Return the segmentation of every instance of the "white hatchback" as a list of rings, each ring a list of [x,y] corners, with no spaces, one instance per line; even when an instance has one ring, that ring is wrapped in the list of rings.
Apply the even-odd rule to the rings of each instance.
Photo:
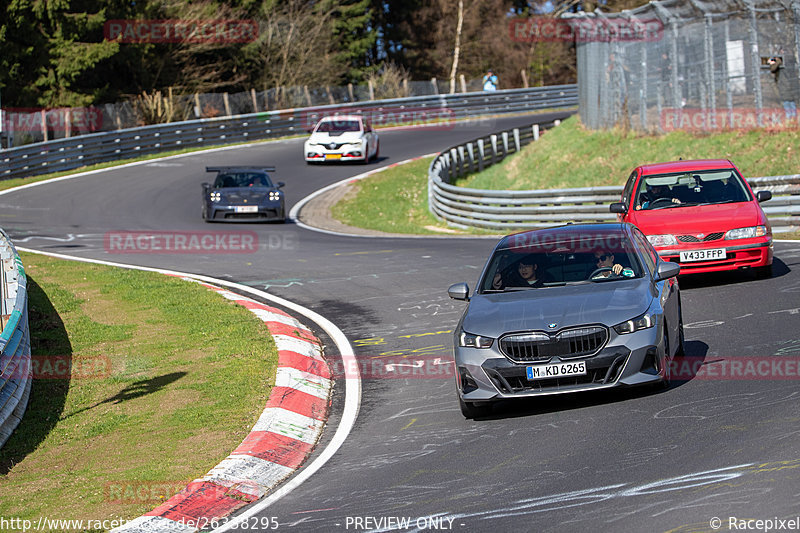
[[[367,120],[357,115],[343,115],[322,118],[311,131],[311,136],[304,144],[304,159],[309,163],[331,161],[360,161],[365,163],[379,157],[379,138]]]

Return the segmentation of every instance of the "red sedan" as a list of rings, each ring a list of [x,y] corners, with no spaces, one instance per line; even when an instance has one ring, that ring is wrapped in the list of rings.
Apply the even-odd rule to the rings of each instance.
[[[621,222],[630,222],[641,229],[662,258],[681,264],[681,274],[702,273],[728,270],[753,269],[759,276],[768,277],[772,275],[773,243],[771,226],[759,203],[771,199],[771,191],[760,191],[755,195],[734,164],[728,160],[684,160],[639,166],[631,174],[624,188],[621,202],[611,204],[610,209]]]

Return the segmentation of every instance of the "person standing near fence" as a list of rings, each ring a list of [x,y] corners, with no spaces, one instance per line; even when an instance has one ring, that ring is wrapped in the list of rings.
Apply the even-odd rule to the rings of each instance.
[[[769,68],[774,80],[779,98],[784,108],[786,119],[789,121],[797,121],[797,105],[796,100],[798,97],[797,80],[792,78],[792,71],[787,71],[781,56],[775,56],[768,59]]]
[[[484,77],[482,82],[484,91],[496,91],[498,83],[498,77],[493,73],[492,69],[489,69]]]

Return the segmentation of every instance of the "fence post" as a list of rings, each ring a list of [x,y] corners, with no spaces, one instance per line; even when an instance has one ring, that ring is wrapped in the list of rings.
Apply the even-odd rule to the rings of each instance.
[[[478,139],[477,142],[479,154],[478,161],[478,171],[482,171],[484,168],[485,148],[483,139]]]
[[[517,128],[512,129],[515,146],[515,151],[518,152],[521,150],[520,135],[519,129]]]
[[[254,113],[258,113],[258,107],[257,102],[256,93],[254,88],[251,88],[250,91],[251,98],[253,106]]]
[[[534,141],[538,141],[540,136],[539,125],[535,123],[532,127],[533,139]]]
[[[439,94],[438,88],[438,84],[436,78],[434,77],[435,78],[431,78],[431,82],[434,92],[435,96]]]
[[[508,131],[503,131],[502,133],[503,153],[503,157],[506,157],[508,155],[509,147],[509,138]]]
[[[231,113],[229,101],[229,96],[227,92],[223,92],[223,98],[225,110],[226,112],[226,116],[230,117]]]
[[[491,164],[495,164],[496,160],[497,150],[497,141],[498,139],[496,134],[491,134],[490,137],[492,153],[491,156]]]
[[[459,161],[459,174],[465,174],[469,172],[469,168],[463,168],[465,167],[464,163],[466,159],[465,154],[465,150],[464,145],[459,145],[458,149]]]

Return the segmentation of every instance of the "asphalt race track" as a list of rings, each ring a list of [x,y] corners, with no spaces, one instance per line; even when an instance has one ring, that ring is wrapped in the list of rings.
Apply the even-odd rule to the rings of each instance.
[[[353,431],[338,453],[305,483],[258,515],[277,518],[282,531],[436,530],[475,531],[715,531],[718,518],[726,531],[731,519],[795,519],[800,505],[800,242],[775,244],[775,272],[771,279],[755,280],[744,274],[681,279],[688,356],[703,363],[702,372],[663,391],[626,391],[540,399],[503,405],[488,418],[465,421],[458,408],[452,376],[364,380],[360,411]],[[370,165],[308,166],[302,160],[300,139],[194,154],[37,186],[0,197],[0,222],[18,246],[85,257],[193,272],[247,284],[311,308],[341,327],[361,358],[399,356],[451,359],[452,331],[465,304],[448,299],[446,288],[462,280],[472,287],[495,240],[483,238],[363,238],[329,235],[288,225],[208,225],[200,219],[201,182],[210,180],[205,165],[272,164],[286,183],[287,209],[315,190],[363,171],[435,151],[489,132],[532,122],[531,116],[461,124],[450,130],[381,131],[381,160]],[[103,244],[106,231],[253,231],[258,237],[258,252],[242,254],[107,253]],[[335,395],[331,420],[318,450],[334,432],[342,395]],[[721,375],[741,363],[736,379]],[[252,532],[268,529],[253,522]],[[746,371],[761,363],[755,375]]]

